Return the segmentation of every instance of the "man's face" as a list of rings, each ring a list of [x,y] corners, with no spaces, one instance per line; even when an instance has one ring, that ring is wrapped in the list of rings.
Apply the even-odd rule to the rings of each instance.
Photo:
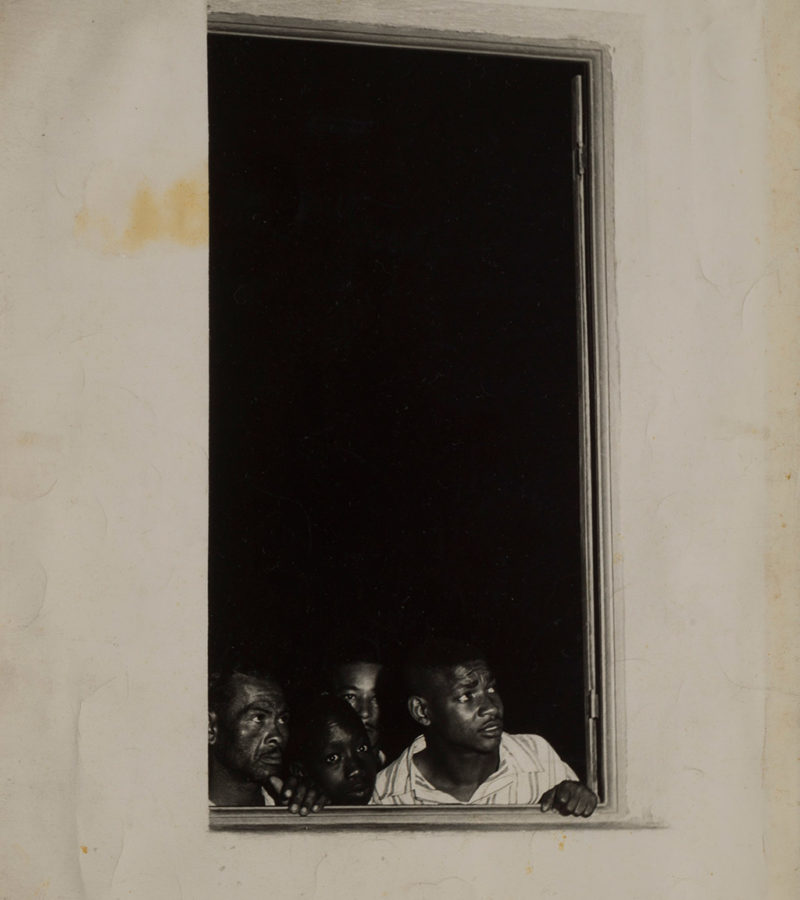
[[[330,717],[326,723],[322,738],[310,754],[313,758],[308,761],[310,773],[334,804],[345,805],[367,804],[372,794],[377,770],[377,759],[371,747],[365,730],[362,726],[340,721],[337,717]]]
[[[374,748],[378,743],[379,705],[377,695],[377,682],[383,666],[377,663],[357,662],[339,666],[335,671],[333,689],[334,694],[347,702],[355,709],[365,726],[370,742]]]
[[[283,755],[288,739],[288,712],[282,689],[274,682],[240,675],[235,682],[234,694],[228,706],[215,716],[216,728],[214,736],[210,741],[215,756],[227,769],[247,781],[264,784],[270,776],[278,774],[282,767]]]
[[[486,664],[481,659],[435,671],[431,676],[425,696],[430,723],[428,729],[443,741],[461,749],[484,753],[494,752],[499,746],[503,730],[503,703],[496,689],[494,677]]]

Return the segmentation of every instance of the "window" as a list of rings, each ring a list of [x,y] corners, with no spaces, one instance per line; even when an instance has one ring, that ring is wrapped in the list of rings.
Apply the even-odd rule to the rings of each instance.
[[[211,20],[209,75],[211,242],[211,390],[209,668],[222,667],[227,656],[264,654],[265,664],[282,672],[290,691],[303,692],[338,634],[358,630],[391,658],[429,632],[469,639],[486,650],[505,700],[507,731],[541,733],[613,812],[617,801],[609,568],[609,491],[605,449],[606,160],[603,145],[608,73],[602,51],[449,37],[312,32],[219,16]],[[530,825],[540,813],[523,807],[450,809],[359,807],[300,820],[275,810],[212,809],[214,827],[431,824]],[[413,735],[399,705],[387,725],[389,741],[400,749]]]

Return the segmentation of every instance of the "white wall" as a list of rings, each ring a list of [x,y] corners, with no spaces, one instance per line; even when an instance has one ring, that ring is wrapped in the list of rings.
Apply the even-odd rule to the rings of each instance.
[[[205,10],[196,0],[6,4],[0,50],[3,132],[4,258],[0,368],[0,521],[2,708],[3,897],[288,897],[422,898],[613,897],[617,900],[795,897],[775,854],[797,844],[779,816],[792,810],[796,771],[764,737],[765,712],[785,724],[781,736],[793,764],[797,734],[794,699],[769,687],[798,664],[786,617],[793,604],[775,554],[796,525],[796,446],[784,389],[797,321],[785,275],[792,261],[785,204],[791,202],[792,104],[768,105],[768,74],[793,92],[790,3],[767,18],[767,2],[621,0],[610,10],[588,0],[572,0],[570,10],[541,9],[536,2],[214,2],[213,8],[356,22],[598,41],[611,48],[613,69],[616,261],[615,538],[630,826],[479,833],[208,834],[204,780],[207,329]],[[762,844],[766,800],[772,801],[773,831]],[[786,149],[768,153],[768,133]],[[768,338],[783,354],[767,356]]]

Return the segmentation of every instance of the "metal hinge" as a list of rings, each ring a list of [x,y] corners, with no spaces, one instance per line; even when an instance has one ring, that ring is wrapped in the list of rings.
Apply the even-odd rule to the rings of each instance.
[[[583,143],[576,143],[574,150],[574,170],[576,177],[582,177],[585,172],[585,147]]]

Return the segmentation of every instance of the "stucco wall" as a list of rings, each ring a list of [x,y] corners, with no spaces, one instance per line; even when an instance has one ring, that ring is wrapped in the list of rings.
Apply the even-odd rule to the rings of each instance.
[[[770,461],[779,440],[775,392],[787,372],[764,349],[796,325],[781,286],[785,233],[775,233],[769,190],[783,157],[769,157],[768,48],[778,56],[791,19],[765,19],[767,3],[739,0],[594,3],[576,0],[564,11],[528,2],[214,2],[212,9],[536,38],[580,38],[610,47],[614,81],[615,326],[613,343],[614,540],[625,744],[623,752],[629,825],[496,833],[209,834],[204,796],[207,294],[205,51],[205,8],[194,0],[82,3],[7,5],[2,35],[5,285],[3,298],[0,511],[3,538],[2,709],[3,896],[13,897],[279,897],[432,898],[598,897],[691,899],[796,896],[788,879],[768,889],[764,834],[764,792],[764,724],[769,692],[768,642],[789,626],[766,612],[782,574],[764,564],[797,503],[775,522],[776,484],[793,470]],[[777,710],[794,733],[791,706]],[[797,784],[786,781],[786,807]]]

